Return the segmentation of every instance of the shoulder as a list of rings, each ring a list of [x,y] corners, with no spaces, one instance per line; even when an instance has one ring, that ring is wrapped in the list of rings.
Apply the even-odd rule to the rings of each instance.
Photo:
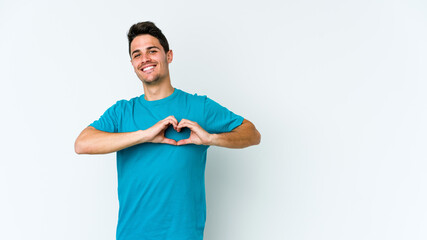
[[[118,100],[110,107],[113,109],[117,111],[122,111],[133,108],[133,107],[137,101],[139,101],[140,96],[129,99],[124,99]]]
[[[191,93],[184,91],[180,89],[176,89],[179,91],[181,97],[189,101],[194,102],[204,103],[208,97],[205,95],[201,95],[197,93]]]
[[[189,102],[196,103],[203,105],[203,108],[206,108],[211,109],[211,108],[215,109],[219,107],[223,107],[218,101],[214,100],[206,95],[204,95],[196,93],[190,93],[180,90],[181,91],[181,95]]]

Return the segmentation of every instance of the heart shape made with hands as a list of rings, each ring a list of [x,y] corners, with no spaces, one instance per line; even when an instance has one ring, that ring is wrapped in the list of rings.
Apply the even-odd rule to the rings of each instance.
[[[178,132],[174,129],[172,125],[169,125],[167,129],[165,131],[164,136],[167,138],[175,140],[177,142],[180,140],[187,139],[190,137],[191,131],[190,129],[186,127],[182,128],[180,132]]]
[[[176,131],[173,126],[171,126],[172,123],[167,127],[164,133],[164,137],[167,139],[171,139],[169,142],[172,140],[178,145],[194,144],[199,145],[208,145],[210,134],[201,127],[197,122],[186,119],[182,119],[178,122],[177,127],[179,127],[179,131]]]
[[[157,135],[160,142],[168,144],[177,145],[195,144],[198,145],[210,145],[211,135],[200,126],[197,122],[186,119],[181,119],[178,123],[174,116],[170,116],[160,121],[156,125],[152,126],[157,130]],[[158,135],[159,134],[163,136]]]

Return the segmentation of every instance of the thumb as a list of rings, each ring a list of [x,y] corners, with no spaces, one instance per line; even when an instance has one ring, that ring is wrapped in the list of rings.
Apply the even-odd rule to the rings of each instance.
[[[180,139],[177,143],[177,145],[181,145],[190,144],[193,142],[189,139],[182,139],[181,141]]]

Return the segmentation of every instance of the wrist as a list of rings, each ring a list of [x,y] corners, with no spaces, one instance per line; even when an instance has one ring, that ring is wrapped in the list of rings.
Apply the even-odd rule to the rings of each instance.
[[[146,136],[146,132],[143,130],[137,130],[136,133],[138,137],[138,144],[144,143],[148,141]]]
[[[210,134],[209,143],[208,145],[211,145],[218,146],[219,139],[219,135],[217,134]]]

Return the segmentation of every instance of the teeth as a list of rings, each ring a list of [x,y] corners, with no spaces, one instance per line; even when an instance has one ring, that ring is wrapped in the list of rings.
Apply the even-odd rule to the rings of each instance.
[[[149,66],[151,67],[144,68],[143,71],[146,71],[154,68],[154,66]]]

